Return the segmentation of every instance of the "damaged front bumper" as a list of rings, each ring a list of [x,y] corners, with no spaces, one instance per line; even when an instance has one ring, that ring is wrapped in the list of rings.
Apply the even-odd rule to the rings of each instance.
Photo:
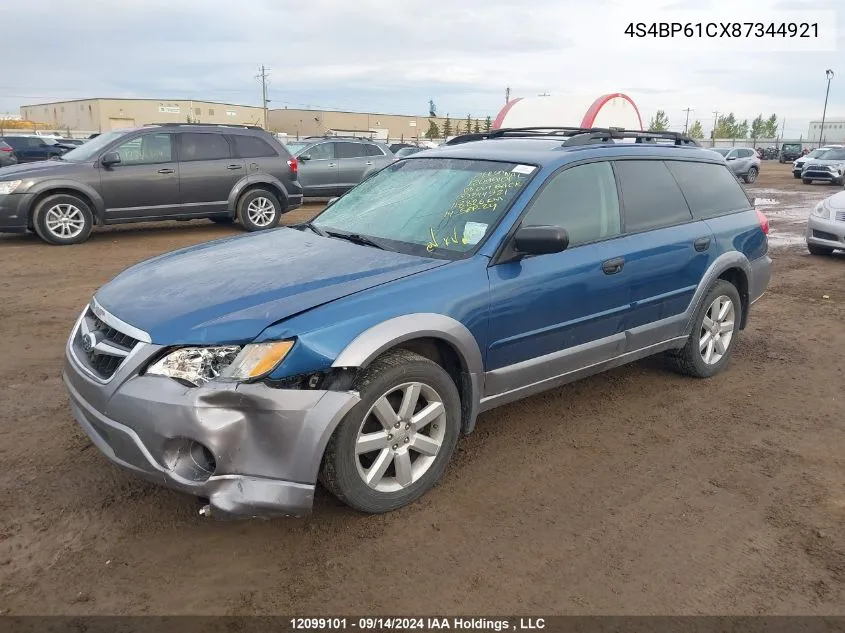
[[[356,392],[298,389],[278,389],[262,384],[210,383],[200,387],[187,387],[167,377],[143,375],[139,373],[162,348],[140,341],[108,380],[92,372],[76,343],[77,327],[68,342],[63,376],[75,418],[100,451],[114,463],[156,483],[209,499],[212,516],[304,516],[311,510],[317,476],[325,446],[340,420],[360,400]]]

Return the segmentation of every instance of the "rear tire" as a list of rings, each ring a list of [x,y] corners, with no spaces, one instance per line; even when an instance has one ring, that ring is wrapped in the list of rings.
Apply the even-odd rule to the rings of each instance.
[[[34,210],[33,217],[34,230],[43,241],[55,245],[69,245],[83,242],[88,239],[93,227],[93,214],[87,203],[75,196],[66,194],[57,194],[48,196],[39,202]]]
[[[751,184],[755,182],[757,178],[758,172],[757,168],[751,167],[748,172],[743,178],[746,184]]]
[[[808,251],[811,255],[820,256],[828,256],[832,254],[835,249],[813,245],[808,243],[807,246]]]
[[[322,485],[339,499],[356,510],[369,513],[383,513],[400,508],[416,500],[437,484],[447,467],[459,438],[461,421],[461,405],[457,387],[447,372],[438,364],[424,357],[406,350],[395,350],[379,358],[360,374],[353,387],[361,394],[361,400],[343,419],[330,439],[323,458],[320,475]]]
[[[722,371],[730,361],[742,318],[742,305],[738,290],[730,282],[720,279],[713,284],[695,314],[692,331],[684,347],[667,353],[667,359],[671,367],[682,374],[699,378],[708,378]]]
[[[269,190],[256,188],[248,191],[241,197],[238,203],[238,218],[243,227],[248,231],[253,232],[275,228],[280,223],[282,212],[282,206],[275,194]]]

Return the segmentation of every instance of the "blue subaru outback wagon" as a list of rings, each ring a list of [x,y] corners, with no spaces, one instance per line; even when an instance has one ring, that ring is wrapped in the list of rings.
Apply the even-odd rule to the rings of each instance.
[[[75,418],[108,459],[149,479],[209,500],[203,510],[218,516],[304,515],[311,509],[317,481],[351,507],[374,514],[402,507],[431,489],[443,475],[461,434],[472,432],[480,412],[660,352],[680,372],[703,379],[725,370],[751,307],[769,284],[768,225],[720,157],[682,136],[607,129],[506,129],[456,138],[446,146],[397,161],[370,177],[307,223],[254,235],[229,238],[169,253],[131,267],[100,289],[85,307],[68,340],[63,374]]]

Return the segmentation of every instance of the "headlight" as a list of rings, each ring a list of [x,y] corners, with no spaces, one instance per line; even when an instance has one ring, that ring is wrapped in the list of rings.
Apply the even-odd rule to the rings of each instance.
[[[828,219],[830,214],[830,210],[825,206],[825,201],[821,201],[823,202],[818,203],[814,209],[812,213],[814,215],[821,218]]]
[[[236,346],[200,347],[181,348],[170,353],[159,360],[147,369],[146,374],[164,376],[185,381],[196,386],[218,378],[235,381],[240,381],[258,378],[272,371],[284,358],[293,346],[293,341],[283,341]]]
[[[0,182],[0,195],[4,195],[12,193],[21,183],[21,180],[17,180],[13,181],[4,181]]]

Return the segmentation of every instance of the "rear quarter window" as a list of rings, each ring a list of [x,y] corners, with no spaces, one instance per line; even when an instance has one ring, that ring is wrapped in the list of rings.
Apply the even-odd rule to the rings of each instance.
[[[635,233],[688,222],[692,217],[686,201],[675,179],[662,160],[624,160],[615,163],[623,206],[624,227],[625,233]]]
[[[277,157],[278,153],[268,142],[255,136],[241,135],[233,135],[232,137],[238,156],[242,158]]]
[[[720,164],[677,161],[668,161],[666,164],[683,192],[694,219],[705,219],[734,212],[751,209],[751,204],[744,190],[736,178],[725,165]]]

